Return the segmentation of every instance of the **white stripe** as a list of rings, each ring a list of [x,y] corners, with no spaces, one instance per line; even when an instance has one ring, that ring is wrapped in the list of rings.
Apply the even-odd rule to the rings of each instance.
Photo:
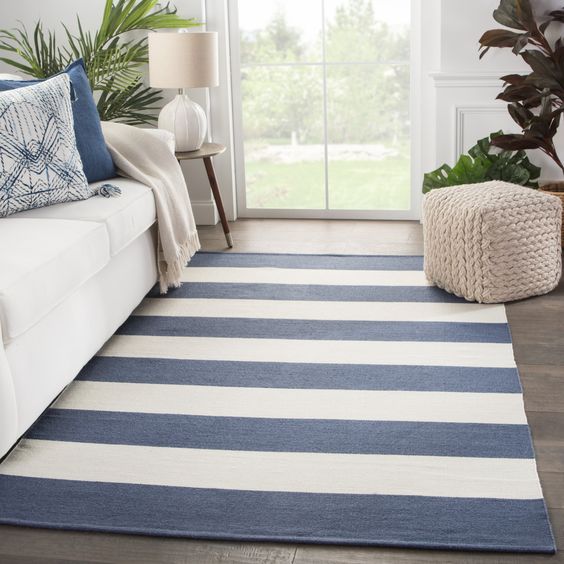
[[[253,268],[217,267],[191,267],[183,270],[182,281],[187,282],[242,283],[281,284],[344,285],[351,286],[427,286],[431,285],[426,279],[423,271],[347,270],[299,269],[290,269],[266,267]]]
[[[136,335],[115,335],[98,354],[105,356],[207,360],[342,364],[407,365],[478,367],[510,368],[515,366],[511,344],[499,343],[418,342],[305,340],[215,338],[211,337],[171,337]]]
[[[300,453],[209,450],[28,440],[23,441],[0,467],[0,473],[9,475],[70,480],[236,490],[350,494],[415,495],[424,496],[518,499],[538,499],[542,497],[534,459],[502,459],[414,456]]]
[[[69,409],[209,416],[269,418],[437,422],[507,424],[527,424],[521,394],[503,393],[422,392],[406,391],[336,390],[232,387],[77,381],[72,383],[68,391],[58,399],[54,406],[59,409]]]
[[[292,319],[315,320],[386,321],[427,322],[503,323],[507,323],[504,305],[489,305],[469,303],[382,302],[341,302],[228,299],[148,298],[143,301],[133,314],[144,316],[172,316],[226,318]]]

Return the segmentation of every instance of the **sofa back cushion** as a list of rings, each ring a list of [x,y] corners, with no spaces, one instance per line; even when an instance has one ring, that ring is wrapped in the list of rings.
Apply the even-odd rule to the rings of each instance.
[[[34,85],[0,93],[0,218],[17,212],[62,202],[85,199],[93,195],[85,176],[74,133],[70,93],[70,81],[68,75],[64,74]]]
[[[61,73],[69,76],[73,89],[72,106],[77,147],[80,154],[85,174],[89,182],[94,182],[116,177],[116,170],[111,156],[106,146],[101,127],[99,116],[82,59],[79,59],[68,66],[66,70]],[[0,80],[0,91],[10,90],[40,83],[40,80]]]

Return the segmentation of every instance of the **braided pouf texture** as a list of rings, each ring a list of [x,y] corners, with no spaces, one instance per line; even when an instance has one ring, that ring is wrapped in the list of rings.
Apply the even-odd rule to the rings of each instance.
[[[486,303],[500,303],[548,293],[558,285],[562,269],[561,239],[562,205],[558,198],[533,189],[499,181],[464,185],[433,190],[425,196],[423,206],[424,242],[424,268],[427,279],[440,288],[471,301]]]

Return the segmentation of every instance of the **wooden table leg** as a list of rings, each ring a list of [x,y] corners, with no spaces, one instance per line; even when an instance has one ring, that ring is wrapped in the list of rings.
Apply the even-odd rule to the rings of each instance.
[[[233,242],[221,197],[211,157],[204,157],[203,159],[212,192],[217,208],[227,243],[229,248],[233,248]]]

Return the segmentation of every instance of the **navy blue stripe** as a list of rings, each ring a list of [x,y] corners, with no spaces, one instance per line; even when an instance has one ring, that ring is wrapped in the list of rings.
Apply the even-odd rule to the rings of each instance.
[[[480,323],[429,322],[354,321],[234,318],[179,317],[171,316],[132,316],[118,329],[117,334],[128,335],[220,337],[227,338],[246,338],[293,339],[355,341],[413,341],[444,342],[509,343],[511,339],[507,324]]]
[[[404,496],[316,494],[185,488],[30,478],[2,475],[0,479],[0,523],[61,529],[116,532],[163,536],[246,541],[273,541],[422,548],[554,553],[555,546],[543,500],[516,500]]]
[[[257,387],[300,389],[397,390],[504,393],[521,393],[521,388],[517,370],[513,368],[501,368],[385,365],[352,365],[252,362],[121,357],[94,357],[83,369],[77,379],[88,381],[142,383],[182,384],[212,386]]]
[[[398,302],[425,302],[448,303],[464,303],[464,299],[448,293],[436,287],[426,286],[348,286],[276,284],[234,283],[196,283],[188,282],[177,288],[171,288],[166,295],[161,295],[156,285],[149,294],[149,297],[172,298],[257,299],[307,301],[339,301]]]
[[[188,266],[205,267],[270,267],[300,269],[361,270],[423,270],[423,256],[392,256],[340,255],[309,255],[287,254],[237,253],[226,253],[198,252],[191,260]]]
[[[240,417],[223,417],[49,409],[27,434],[27,438],[75,442],[208,449],[254,451],[408,455],[501,458],[534,458],[527,425],[466,424],[425,422],[279,419]]]

